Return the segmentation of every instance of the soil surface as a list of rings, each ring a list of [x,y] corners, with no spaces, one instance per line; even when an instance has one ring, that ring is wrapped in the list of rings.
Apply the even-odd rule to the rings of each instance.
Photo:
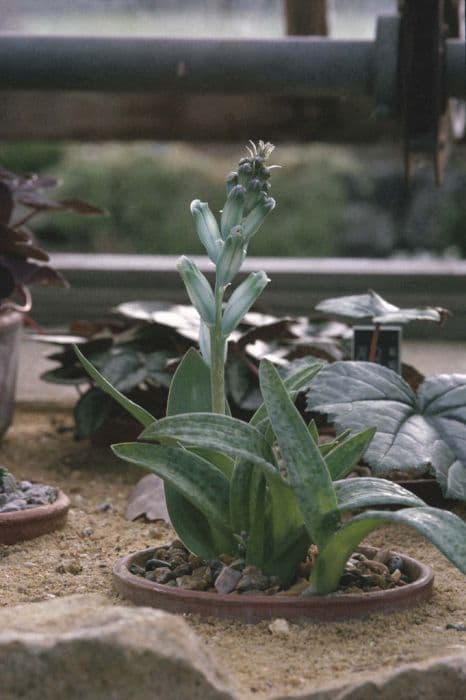
[[[0,546],[0,605],[4,606],[79,593],[96,592],[105,595],[114,603],[124,603],[112,589],[111,568],[116,558],[141,549],[167,543],[175,536],[164,523],[129,522],[123,517],[129,490],[145,473],[115,459],[108,449],[97,449],[73,439],[71,413],[44,409],[40,411],[22,408],[17,411],[14,424],[0,444],[0,462],[18,478],[45,482],[59,487],[69,495],[72,505],[65,530],[12,546]],[[363,621],[310,624],[273,625],[262,623],[254,626],[188,617],[188,621],[239,686],[242,698],[249,699],[308,690],[336,681],[350,681],[369,672],[385,671],[403,663],[444,655],[466,652],[466,632],[446,627],[466,625],[466,579],[433,547],[408,529],[390,526],[373,533],[366,543],[406,553],[430,564],[435,570],[435,591],[431,600],[407,612],[387,615],[375,615]],[[466,519],[466,507],[460,505],[454,510]]]

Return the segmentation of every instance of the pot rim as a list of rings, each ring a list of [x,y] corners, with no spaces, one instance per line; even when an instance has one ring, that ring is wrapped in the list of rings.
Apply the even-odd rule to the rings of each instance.
[[[282,617],[290,619],[303,619],[319,621],[361,617],[377,612],[386,612],[407,608],[429,598],[432,592],[434,573],[430,567],[407,555],[397,554],[402,558],[409,575],[413,576],[414,580],[402,587],[359,594],[334,593],[321,596],[252,595],[243,594],[236,595],[184,590],[156,583],[130,573],[129,568],[131,564],[141,562],[159,547],[151,547],[118,559],[113,568],[113,575],[115,586],[120,593],[137,604],[157,607],[174,612],[190,612],[208,616],[235,618],[244,622],[257,622],[261,620]],[[362,546],[356,549],[364,553],[374,553],[379,548]]]
[[[6,513],[0,513],[0,544],[11,544],[28,539],[32,539],[36,537],[50,532],[61,527],[65,524],[68,511],[70,507],[70,501],[67,495],[58,488],[57,499],[52,503],[44,505],[39,505],[33,508]]]

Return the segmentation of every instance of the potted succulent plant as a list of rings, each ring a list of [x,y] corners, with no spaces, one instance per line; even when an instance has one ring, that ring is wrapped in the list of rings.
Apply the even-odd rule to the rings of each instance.
[[[80,214],[101,214],[101,211],[78,200],[50,200],[42,193],[57,184],[55,178],[32,175],[18,175],[0,167],[0,439],[12,421],[21,330],[24,316],[30,311],[32,303],[29,286],[35,284],[62,287],[68,285],[63,276],[47,264],[49,257],[42,248],[35,244],[29,223],[40,212],[49,211],[72,210]],[[1,466],[0,471],[0,543],[9,544],[43,534],[63,525],[66,519],[69,503],[67,496],[54,487],[31,483],[25,480],[17,482],[9,472]]]
[[[0,466],[0,544],[14,544],[19,541],[30,539],[46,534],[65,525],[70,502],[67,496],[60,490],[52,486],[34,483],[26,480],[17,481],[9,471]]]
[[[357,548],[366,535],[381,525],[392,522],[411,525],[436,545],[460,570],[466,573],[466,524],[452,513],[428,507],[419,498],[391,481],[374,478],[348,480],[344,478],[366,450],[375,432],[371,426],[351,435],[346,431],[329,444],[319,446],[314,422],[307,426],[293,402],[298,391],[311,384],[323,367],[311,360],[283,381],[270,360],[262,360],[259,371],[263,402],[248,423],[230,416],[225,394],[224,363],[227,340],[269,281],[264,272],[252,273],[223,300],[245,257],[251,238],[275,203],[268,195],[270,144],[258,143],[227,181],[228,193],[219,226],[208,205],[197,200],[191,205],[197,231],[216,269],[214,289],[190,259],[182,256],[177,265],[192,303],[200,315],[200,354],[191,348],[177,369],[170,387],[166,417],[159,420],[117,390],[75,349],[84,366],[101,388],[116,399],[144,428],[137,442],[113,444],[113,452],[126,461],[146,468],[163,478],[169,516],[179,539],[169,547],[145,550],[118,561],[114,569],[116,587],[135,602],[179,612],[189,611],[238,618],[248,622],[274,617],[331,619],[410,605],[430,595],[433,571],[408,557]],[[395,507],[399,510],[364,510],[378,505]],[[365,509],[348,520],[346,513]]]
[[[21,329],[24,315],[30,311],[32,303],[29,286],[34,284],[59,287],[67,286],[67,282],[62,275],[47,264],[49,257],[45,251],[35,243],[33,234],[29,227],[31,221],[39,212],[70,210],[80,214],[101,214],[101,211],[79,200],[69,199],[52,201],[42,193],[57,185],[57,179],[48,176],[44,177],[33,174],[19,175],[0,167],[0,439],[12,420]]]

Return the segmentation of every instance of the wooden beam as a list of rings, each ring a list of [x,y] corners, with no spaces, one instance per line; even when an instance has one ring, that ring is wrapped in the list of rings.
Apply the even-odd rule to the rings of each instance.
[[[327,3],[326,0],[285,0],[286,32],[289,35],[302,36],[326,36],[328,32]]]
[[[281,141],[359,143],[399,139],[399,131],[396,126],[378,122],[372,118],[373,105],[370,98],[347,99],[329,98],[290,98],[282,96],[236,95],[205,95],[85,93],[79,92],[4,91],[0,101],[0,140],[7,141],[31,140],[133,140],[137,139],[229,142],[260,138]]]

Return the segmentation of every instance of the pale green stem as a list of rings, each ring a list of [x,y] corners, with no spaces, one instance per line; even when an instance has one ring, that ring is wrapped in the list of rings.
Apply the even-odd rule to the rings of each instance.
[[[224,288],[216,285],[215,292],[216,316],[215,323],[210,329],[211,357],[210,377],[211,379],[211,390],[212,412],[220,414],[225,414],[226,401],[225,392],[224,348],[226,340],[222,333],[222,308]]]

